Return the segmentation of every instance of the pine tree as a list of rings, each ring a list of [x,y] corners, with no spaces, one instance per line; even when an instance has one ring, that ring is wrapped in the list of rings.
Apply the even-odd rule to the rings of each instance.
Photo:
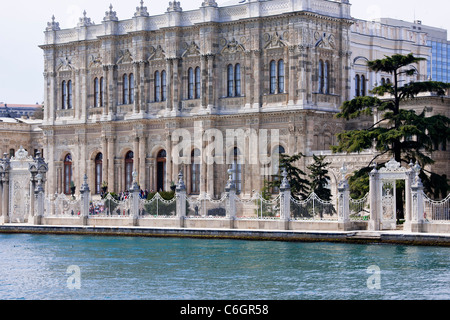
[[[442,96],[450,86],[450,84],[435,81],[413,82],[400,86],[400,75],[413,75],[417,72],[413,65],[425,59],[413,57],[413,54],[403,55],[393,55],[393,56],[368,62],[369,68],[374,71],[388,73],[394,76],[392,83],[386,83],[376,87],[371,92],[377,96],[356,97],[352,100],[344,102],[337,117],[348,120],[357,118],[364,115],[372,115],[374,111],[382,115],[380,120],[368,128],[360,130],[349,130],[338,134],[338,145],[332,147],[333,152],[359,152],[374,147],[378,152],[362,171],[369,172],[368,168],[380,157],[388,155],[392,157],[398,162],[406,164],[417,161],[422,168],[421,176],[427,192],[435,194],[443,191],[447,192],[449,188],[447,178],[423,169],[434,162],[431,157],[436,144],[445,143],[450,139],[450,119],[444,115],[425,116],[425,112],[417,113],[412,110],[400,109],[401,102],[413,99],[421,93],[429,93]],[[366,174],[356,173],[359,182],[367,179]],[[390,96],[385,98],[386,93]]]
[[[330,179],[328,172],[327,167],[331,162],[325,162],[326,156],[319,156],[313,155],[313,163],[307,167],[310,172],[308,176],[310,180],[310,191],[315,193],[321,200],[327,201],[331,201],[331,190],[327,187],[329,183]]]
[[[284,154],[280,154],[280,158],[279,163],[280,173],[269,183],[269,187],[274,188],[279,188],[282,180],[281,173],[285,168],[287,173],[287,178],[290,184],[292,197],[297,200],[305,199],[309,193],[309,183],[306,179],[306,174],[302,170],[295,166],[295,163],[305,156],[301,153],[291,156]]]

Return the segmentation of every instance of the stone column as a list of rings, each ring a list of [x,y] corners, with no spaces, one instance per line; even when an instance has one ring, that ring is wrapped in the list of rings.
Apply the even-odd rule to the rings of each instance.
[[[103,89],[102,87],[103,93],[103,98],[102,96],[103,104],[102,117],[106,119],[108,115],[109,107],[108,109],[109,101],[109,88],[108,84],[109,80],[108,79],[109,75],[108,70],[108,66],[103,66]],[[104,155],[106,154],[104,153],[103,153]]]
[[[167,156],[166,161],[166,175],[165,180],[166,178],[165,185],[165,189],[167,189],[162,191],[169,191],[170,189],[170,183],[172,180],[172,162],[173,164],[172,157],[172,152],[171,135],[167,133],[166,146],[166,152]]]
[[[206,110],[207,108],[207,84],[208,72],[207,67],[208,69],[207,59],[207,55],[202,55],[201,58],[201,97],[200,95],[202,110]]]
[[[411,219],[409,222],[405,222],[404,229],[405,231],[414,232],[423,232],[424,214],[424,198],[423,185],[419,175],[421,168],[416,162],[416,164],[413,169],[415,177],[413,182],[411,186],[411,195],[412,201],[411,210]]]
[[[253,70],[254,80],[253,87],[252,85],[253,91],[250,93],[246,93],[253,97],[253,108],[258,110],[261,106],[261,78],[263,71],[261,67],[261,51],[259,50],[255,50],[253,51],[254,55],[253,64]],[[246,81],[251,81],[247,77]]]
[[[291,190],[289,182],[287,178],[287,172],[285,168],[282,173],[283,178],[282,182],[280,186],[280,220],[281,224],[280,228],[285,230],[289,230],[290,212]]]
[[[135,170],[133,173],[133,179],[132,186],[130,191],[131,195],[131,208],[130,217],[132,220],[132,225],[134,226],[138,226],[139,224],[139,210],[140,192],[140,188],[137,182],[138,173]]]
[[[379,174],[375,166],[374,169],[370,172],[369,176],[370,202],[370,218],[368,226],[368,229],[372,231],[376,231],[380,230],[380,222],[379,211],[381,200],[381,196],[378,189],[379,185]]]
[[[338,184],[338,229],[346,231],[351,229],[351,225],[349,217],[349,212],[350,190],[348,182],[345,176],[347,172],[347,167],[346,169],[345,163],[341,170],[342,177],[341,180]]]
[[[207,70],[208,78],[207,82],[206,101],[207,109],[210,110],[215,106],[215,98],[214,81],[215,77],[214,72],[214,62],[215,56],[211,54],[207,56],[207,64],[208,68]]]
[[[230,229],[232,229],[236,227],[235,223],[236,217],[236,205],[235,201],[236,195],[236,187],[235,182],[233,179],[233,172],[230,168],[227,172],[228,172],[229,177],[227,185],[225,189],[225,190],[227,194],[227,208],[228,206],[227,215],[229,216],[230,222]]]
[[[176,110],[175,105],[173,99],[173,95],[172,91],[174,79],[174,68],[173,63],[177,60],[171,59],[166,59],[166,88],[167,92],[166,101],[166,112],[172,111],[172,113],[176,113]]]
[[[44,214],[44,196],[45,194],[42,179],[43,178],[41,174],[36,175],[38,182],[37,186],[34,192],[35,194],[36,201],[35,206],[35,210],[33,220],[33,224],[37,225],[41,225]]]
[[[81,225],[88,225],[89,211],[90,194],[90,190],[89,186],[87,182],[88,178],[86,174],[84,176],[84,182],[80,189],[81,197]]]
[[[140,105],[139,96],[140,83],[139,68],[139,62],[135,62],[133,63],[134,83],[133,85],[134,89],[134,94],[133,101],[134,99],[133,106],[133,114],[138,114],[139,112],[139,103]],[[132,84],[130,82],[129,86],[130,88]]]
[[[145,68],[146,62],[144,61],[140,61],[139,66],[139,111],[142,115],[143,114],[147,112],[147,100],[146,98],[148,90],[146,90],[145,81]]]
[[[183,174],[181,170],[178,176],[179,178],[176,190],[176,212],[177,216],[180,220],[180,228],[184,228],[185,226],[186,210],[186,189],[183,178]]]

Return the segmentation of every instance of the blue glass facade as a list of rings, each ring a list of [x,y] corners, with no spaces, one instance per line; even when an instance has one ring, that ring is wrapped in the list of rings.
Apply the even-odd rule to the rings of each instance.
[[[448,43],[444,43],[435,41],[428,41],[427,44],[431,47],[432,51],[432,56],[428,60],[427,69],[428,77],[430,77],[435,81],[450,82],[450,46]]]

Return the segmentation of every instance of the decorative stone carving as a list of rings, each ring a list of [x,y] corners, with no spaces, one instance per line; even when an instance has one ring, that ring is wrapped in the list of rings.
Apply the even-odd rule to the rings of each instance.
[[[162,49],[161,45],[158,45],[156,48],[152,46],[149,49],[150,55],[148,59],[148,61],[155,60],[165,59],[166,58],[166,54],[164,50]]]
[[[66,56],[65,58],[61,58],[59,61],[59,64],[57,70],[60,71],[71,71],[75,69],[72,60],[73,59]]]
[[[76,25],[79,27],[85,27],[90,26],[95,24],[91,21],[91,18],[89,18],[85,15],[87,14],[85,10],[83,13],[83,18],[82,16],[79,20],[79,23]]]
[[[182,55],[182,57],[194,55],[198,55],[200,54],[200,50],[198,45],[193,41],[190,44],[186,43],[184,45],[185,52]]]
[[[109,8],[110,10],[106,12],[105,13],[104,21],[118,21],[118,18],[116,12],[112,10],[113,8],[112,3]]]
[[[90,55],[89,58],[89,67],[101,67],[102,65],[102,59],[100,55],[94,56],[95,55]]]
[[[181,12],[182,10],[181,5],[180,7],[180,2],[178,1],[172,1],[174,2],[169,2],[169,6],[167,10],[167,12]]]
[[[266,49],[269,48],[276,48],[283,47],[287,46],[287,42],[284,40],[282,36],[277,33],[279,32],[276,32],[272,35],[271,35],[267,33],[263,35],[263,38],[266,43],[264,48]]]
[[[121,54],[120,58],[118,59],[117,64],[133,63],[133,59],[131,53],[127,48],[126,50],[122,51]]]
[[[148,10],[147,12],[147,7],[145,7],[143,6],[144,2],[145,1],[141,0],[140,5],[140,7],[136,7],[136,11],[134,15],[136,17],[148,17],[149,15]]]
[[[56,31],[60,30],[59,22],[56,22],[55,20],[55,16],[53,15],[52,17],[52,21],[47,23],[47,26],[46,31]]]
[[[235,39],[234,37],[231,41],[228,41],[224,39],[221,40],[221,44],[225,46],[224,47],[221,52],[222,54],[227,53],[233,54],[234,53],[241,52],[245,52],[245,49],[243,45],[238,43]]]
[[[317,30],[314,34],[314,38],[316,42],[315,45],[315,47],[324,48],[328,48],[335,49],[336,45],[335,43],[335,39],[334,35],[330,34],[330,35],[324,32],[322,33],[318,31]]]

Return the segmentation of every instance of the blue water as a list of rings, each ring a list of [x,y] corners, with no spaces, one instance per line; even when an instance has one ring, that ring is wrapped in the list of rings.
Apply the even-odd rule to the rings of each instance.
[[[324,243],[306,243],[160,238],[107,237],[14,234],[13,235],[0,234],[0,299],[55,300],[198,300],[312,300],[335,299],[344,300],[450,299],[450,248],[385,245],[371,245]],[[379,283],[379,289],[368,286],[368,278],[376,276],[367,269],[375,264],[380,271],[374,283]],[[70,266],[77,266],[80,273],[67,272]],[[79,289],[73,288],[73,283],[79,283]],[[75,275],[78,282],[71,281]]]

